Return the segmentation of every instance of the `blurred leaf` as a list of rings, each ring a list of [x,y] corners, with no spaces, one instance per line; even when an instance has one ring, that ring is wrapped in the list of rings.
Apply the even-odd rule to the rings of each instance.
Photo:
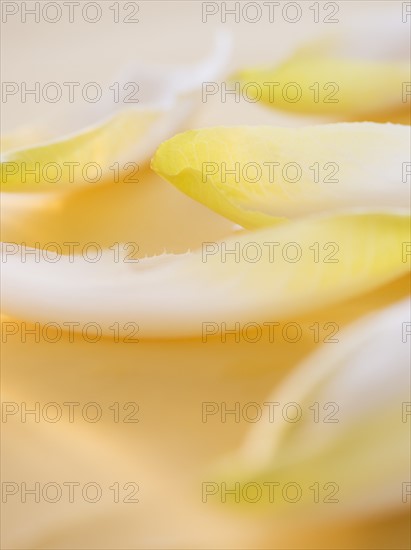
[[[409,426],[410,378],[410,349],[409,344],[410,307],[408,299],[357,321],[338,335],[338,343],[325,345],[301,364],[266,401],[278,404],[273,422],[260,422],[254,426],[241,450],[220,464],[219,476],[231,485],[233,479],[244,483],[251,480],[258,483],[273,482],[278,484],[276,501],[270,502],[266,494],[259,504],[266,513],[291,512],[295,515],[298,509],[308,515],[320,506],[323,519],[330,514],[339,517],[385,511],[390,508],[399,510],[403,504],[403,485],[409,478],[409,451],[410,439]],[[282,488],[289,482],[297,483],[302,489],[302,498],[290,506],[282,495]],[[282,413],[284,405],[293,404],[287,412],[292,421],[286,421]],[[294,498],[299,489],[292,488],[289,498]]]
[[[88,111],[77,120],[76,130],[33,146],[33,137],[48,134],[43,128],[43,134],[32,129],[29,136],[26,129],[14,132],[2,140],[1,177],[1,190],[10,192],[43,191],[48,189],[71,188],[77,186],[120,181],[122,176],[128,176],[128,181],[138,181],[136,175],[140,167],[146,165],[159,143],[177,131],[195,107],[194,94],[199,91],[204,80],[216,77],[227,62],[231,47],[230,36],[225,33],[216,34],[210,53],[207,57],[191,67],[173,66],[153,67],[133,66],[123,71],[120,81],[137,86],[126,103],[104,99],[100,104],[89,105]],[[32,146],[24,147],[28,142]],[[62,122],[56,121],[57,127]]]
[[[408,271],[403,244],[409,240],[410,219],[407,214],[387,213],[348,213],[307,219],[250,232],[245,232],[224,241],[204,244],[202,250],[184,255],[166,255],[138,260],[138,263],[129,263],[128,250],[116,258],[116,249],[103,251],[99,259],[91,263],[85,256],[60,256],[56,254],[26,254],[26,247],[4,242],[2,249],[3,310],[6,315],[31,321],[64,323],[68,319],[76,319],[78,323],[96,321],[108,335],[112,333],[112,324],[117,323],[120,333],[129,334],[130,323],[138,324],[138,337],[177,337],[202,335],[204,323],[267,321],[297,315],[362,294],[396,279]]]
[[[349,29],[345,33],[317,40],[299,49],[287,60],[276,67],[256,68],[245,68],[232,76],[231,80],[239,82],[244,94],[252,101],[261,102],[269,107],[295,113],[333,117],[337,120],[410,122],[410,106],[409,101],[404,100],[403,91],[410,79],[410,65],[406,53],[409,49],[409,36],[404,28],[398,27],[398,23],[394,26],[382,27],[380,36],[367,36],[366,28],[367,20],[361,28]],[[386,51],[378,51],[379,39],[387,44]],[[397,55],[402,44],[405,55]],[[397,111],[396,119],[392,119],[392,113]],[[386,36],[391,28],[393,34]],[[372,30],[378,33],[378,27]]]

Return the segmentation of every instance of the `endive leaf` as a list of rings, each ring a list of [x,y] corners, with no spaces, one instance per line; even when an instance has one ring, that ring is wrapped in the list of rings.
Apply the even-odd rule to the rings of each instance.
[[[404,484],[409,481],[410,439],[409,427],[410,401],[410,304],[408,299],[357,321],[339,334],[339,342],[331,346],[324,346],[299,366],[267,400],[284,405],[291,403],[298,405],[303,412],[298,422],[286,422],[280,411],[275,422],[260,422],[254,426],[241,450],[221,463],[219,475],[230,483],[233,479],[259,482],[275,481],[281,486],[291,481],[296,482],[305,488],[305,497],[299,504],[306,514],[323,503],[322,518],[326,512],[341,517],[348,514],[373,513],[390,508],[400,508],[404,502]],[[269,514],[288,511],[286,500],[281,497],[271,504],[266,497],[260,504]],[[313,496],[309,488],[315,481],[322,495],[313,508]],[[335,492],[333,501],[325,498]],[[296,513],[296,504],[291,510]]]
[[[284,64],[275,69],[245,69],[233,76],[232,79],[241,83],[241,88],[250,83],[257,83],[261,92],[261,102],[271,107],[291,112],[320,115],[326,115],[341,119],[356,120],[380,120],[384,118],[384,112],[389,114],[398,107],[402,107],[404,123],[409,121],[409,106],[403,100],[403,84],[410,80],[409,62],[390,62],[382,63],[367,61],[336,59],[325,57],[312,57],[303,53],[298,53]],[[385,120],[390,120],[389,115]]]
[[[341,215],[313,218],[242,234],[218,243],[204,243],[202,250],[184,255],[166,255],[152,258],[140,259],[138,263],[127,263],[125,258],[116,258],[114,250],[108,250],[92,261],[85,255],[60,256],[49,251],[45,254],[11,243],[2,245],[3,312],[9,316],[37,322],[98,322],[105,333],[110,333],[113,323],[118,323],[120,331],[127,332],[130,323],[138,323],[140,337],[176,337],[201,335],[204,322],[227,323],[270,320],[289,317],[355,296],[393,280],[408,272],[404,244],[409,238],[410,217],[400,213],[346,213]]]
[[[261,127],[222,127],[193,130],[177,135],[160,146],[152,162],[152,169],[191,197],[239,224],[249,228],[277,223],[287,217],[294,217],[311,212],[328,211],[347,207],[402,206],[409,202],[410,164],[406,162],[409,156],[411,132],[408,126],[371,123],[338,123],[304,128]]]
[[[137,164],[147,156],[144,139],[149,136],[155,125],[163,122],[164,112],[132,109],[115,114],[103,123],[67,138],[39,146],[7,153],[2,156],[1,171],[1,190],[13,192],[43,191],[47,188],[59,188],[69,185],[86,185],[95,180],[109,179],[110,173],[114,178],[114,171],[110,172],[110,166],[117,162],[122,164],[133,161]]]
[[[288,59],[274,67],[254,67],[242,69],[231,78],[240,82],[241,89],[251,84],[250,89],[245,88],[245,95],[256,93],[255,97],[250,97],[251,101],[259,101],[273,108],[298,113],[330,116],[335,119],[365,121],[393,121],[392,114],[396,112],[397,120],[406,123],[410,123],[409,85],[410,78],[409,49],[409,30],[397,15],[389,21],[385,19],[369,24],[368,18],[363,17],[362,21],[350,22],[350,26],[333,35],[329,35],[307,44],[298,50]]]
[[[54,139],[26,147],[22,147],[28,141],[27,131],[15,132],[8,138],[4,138],[1,162],[1,190],[10,192],[37,191],[92,184],[98,182],[109,182],[118,181],[120,172],[132,173],[131,181],[135,181],[139,167],[147,163],[159,143],[177,131],[195,106],[194,92],[199,91],[204,80],[215,78],[226,63],[230,52],[229,35],[222,33],[215,36],[213,49],[207,58],[192,67],[130,67],[119,80],[128,83],[137,83],[139,93],[136,103],[131,103],[125,107],[111,101],[91,106],[76,124],[58,121],[54,125],[72,128],[68,134],[64,132]]]

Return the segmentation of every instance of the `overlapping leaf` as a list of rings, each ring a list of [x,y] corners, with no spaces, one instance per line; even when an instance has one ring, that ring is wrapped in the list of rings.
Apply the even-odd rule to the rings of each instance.
[[[159,143],[177,131],[195,106],[193,94],[200,88],[203,80],[215,78],[227,61],[230,50],[229,35],[221,34],[215,36],[214,48],[209,57],[192,67],[135,67],[122,78],[137,84],[141,92],[136,103],[119,108],[107,101],[92,113],[94,121],[85,126],[79,120],[80,128],[51,140],[23,148],[28,138],[26,129],[22,131],[20,147],[18,132],[4,138],[1,165],[1,191],[13,192],[40,191],[82,185],[89,185],[94,182],[109,182],[118,181],[120,173],[130,174],[130,170],[135,174],[139,167],[147,163]],[[30,135],[36,136],[35,128]]]

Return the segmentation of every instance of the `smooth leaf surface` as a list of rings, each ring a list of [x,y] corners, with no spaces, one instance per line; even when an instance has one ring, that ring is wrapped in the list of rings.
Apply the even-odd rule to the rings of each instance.
[[[235,222],[248,228],[270,225],[312,212],[330,211],[352,207],[403,207],[410,203],[410,178],[406,173],[411,137],[409,126],[369,123],[339,123],[301,128],[261,127],[219,127],[188,131],[178,135],[160,145],[152,162],[152,169],[188,195]]]
[[[400,509],[403,504],[402,486],[409,472],[409,452],[410,436],[407,424],[410,386],[410,350],[409,343],[410,305],[408,299],[360,319],[340,333],[336,343],[326,344],[297,367],[281,385],[267,398],[267,402],[278,403],[276,421],[256,424],[251,430],[244,445],[238,453],[228,458],[222,467],[228,483],[232,480],[253,480],[260,483],[276,480],[280,487],[292,480],[303,487],[303,497],[292,508],[293,513],[303,510],[310,513],[314,496],[324,515],[339,515],[380,512],[385,509]],[[260,503],[267,513],[289,512],[286,502],[279,494],[282,489],[277,489],[278,499],[270,503],[267,494]],[[281,413],[283,405],[293,403],[286,411],[288,422]],[[295,497],[295,488],[290,491],[290,499]]]
[[[47,323],[52,320],[62,323],[75,319],[78,323],[97,322],[108,335],[114,322],[119,324],[120,331],[128,332],[127,323],[138,323],[140,337],[177,337],[201,335],[206,321],[212,324],[270,320],[296,315],[370,291],[407,273],[409,259],[404,253],[404,244],[409,240],[410,218],[407,214],[385,213],[347,213],[342,215],[313,218],[242,234],[217,243],[204,243],[202,250],[184,255],[166,255],[144,259],[132,264],[126,254],[116,259],[114,250],[105,250],[99,260],[90,261],[86,256],[60,256],[49,251],[44,255],[11,243],[4,243],[2,249],[3,275],[3,312],[11,317]]]
[[[336,120],[355,121],[398,122],[410,124],[410,94],[409,82],[411,77],[409,61],[409,27],[404,19],[392,13],[375,20],[370,28],[365,14],[349,21],[341,22],[338,31],[327,34],[299,48],[287,59],[276,66],[242,68],[231,78],[239,83],[243,94],[251,101],[260,102],[269,107],[299,114],[323,116]]]

